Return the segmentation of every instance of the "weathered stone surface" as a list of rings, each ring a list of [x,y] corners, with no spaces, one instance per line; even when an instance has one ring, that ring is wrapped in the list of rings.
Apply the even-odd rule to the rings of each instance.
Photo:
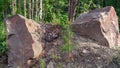
[[[118,36],[118,47],[120,47],[120,33]]]
[[[71,51],[68,53],[64,51],[61,51],[60,47],[65,45],[55,45],[50,43],[54,43],[53,42],[49,43],[51,42],[47,42],[50,44],[47,44],[48,49],[47,50],[49,51],[46,51],[44,56],[40,59],[45,59],[44,60],[45,63],[44,63],[45,67],[46,68],[120,68],[120,65],[118,61],[119,61],[118,59],[119,51],[114,49],[112,49],[108,47],[103,46],[96,44],[96,42],[87,38],[82,37],[77,35],[76,34],[73,38],[73,39],[72,43],[73,41],[75,45],[73,46],[75,46],[72,51]],[[43,62],[43,61],[40,60],[40,61],[39,63],[34,65],[34,66],[37,65],[35,66],[40,66],[40,63],[40,62]],[[72,55],[72,61],[70,58],[70,52]],[[39,67],[33,67],[36,68],[41,68]]]
[[[28,68],[28,64],[29,65],[31,60],[33,59],[37,59],[42,53],[43,48],[42,47],[43,43],[41,42],[42,36],[42,35],[44,31],[40,25],[40,24],[37,23],[30,19],[27,19],[20,15],[14,15],[6,19],[5,23],[7,32],[7,44],[9,48],[8,59],[8,63],[10,67],[11,68],[18,68],[16,67],[24,68]]]
[[[118,22],[118,18],[114,9],[112,6],[109,6],[104,8],[93,10],[91,11],[83,14],[77,18],[75,22],[72,23],[73,31],[77,34],[81,36],[89,38],[98,42],[98,44],[105,46],[107,46],[113,48],[118,45],[117,42],[118,35],[119,31]]]

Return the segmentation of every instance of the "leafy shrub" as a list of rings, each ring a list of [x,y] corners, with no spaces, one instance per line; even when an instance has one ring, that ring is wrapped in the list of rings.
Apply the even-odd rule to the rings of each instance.
[[[5,29],[3,23],[0,23],[0,56],[1,56],[7,51],[6,40],[6,34]]]

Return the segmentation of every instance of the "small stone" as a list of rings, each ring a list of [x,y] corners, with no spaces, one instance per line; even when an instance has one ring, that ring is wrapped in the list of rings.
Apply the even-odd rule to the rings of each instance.
[[[89,51],[85,49],[83,49],[83,53],[89,53]]]
[[[52,61],[47,65],[47,68],[54,68],[54,65]]]

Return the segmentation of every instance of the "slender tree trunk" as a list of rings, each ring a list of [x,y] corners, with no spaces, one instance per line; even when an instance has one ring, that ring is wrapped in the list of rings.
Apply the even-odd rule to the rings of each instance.
[[[12,0],[12,8],[13,6],[12,11],[13,16],[16,12],[16,0]]]
[[[14,7],[15,5],[14,9],[15,7],[15,14],[17,10],[16,0],[14,2]]]
[[[14,7],[14,0],[12,0],[12,8],[13,6],[12,11],[13,16],[15,12]]]
[[[12,16],[13,12],[13,7],[12,9],[13,5],[12,3],[14,2],[10,1],[9,4],[10,2],[9,10],[10,8],[10,13]]]
[[[18,0],[18,13],[21,13],[21,0]]]
[[[40,9],[39,16],[41,20],[42,18],[42,0],[40,0]]]
[[[36,7],[35,10],[36,8],[36,13],[35,17],[37,20],[38,22],[38,3],[39,5],[38,0],[36,0],[36,4],[35,2]]]
[[[24,15],[26,18],[26,0],[24,0]]]
[[[106,0],[103,0],[103,7],[107,6],[106,5]]]
[[[3,13],[3,18],[5,19],[7,15],[7,2],[6,1],[2,2],[4,3],[5,7],[4,6],[5,9]]]
[[[68,13],[68,15],[69,21],[73,22],[74,21],[75,11],[76,6],[77,2],[77,0],[69,0]]]
[[[31,0],[29,0],[29,4],[28,15],[31,20]]]
[[[76,15],[74,16],[77,16],[77,14],[80,14],[80,0],[78,0],[76,6],[78,6],[76,10]]]
[[[11,14],[11,5],[10,1],[7,1],[6,5],[7,3],[6,7],[7,6],[6,10],[7,8],[7,14]]]
[[[115,2],[116,7],[118,7],[118,0],[113,1]]]
[[[32,20],[34,16],[34,0],[32,0]]]

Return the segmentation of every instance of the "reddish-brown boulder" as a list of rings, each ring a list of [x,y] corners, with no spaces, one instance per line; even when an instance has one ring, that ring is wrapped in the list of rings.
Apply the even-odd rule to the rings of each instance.
[[[40,24],[37,23],[30,19],[26,19],[26,18],[20,15],[14,15],[6,19],[5,24],[7,32],[7,44],[9,48],[8,59],[8,63],[10,67],[11,68],[18,68],[16,67],[24,68],[28,68],[28,66],[30,62],[31,59],[37,59],[42,53],[43,48],[42,47],[43,43],[41,42],[43,33],[44,31],[40,25]]]
[[[104,8],[93,10],[91,11],[83,14],[76,19],[77,20],[72,23],[73,31],[77,34],[81,36],[89,38],[98,42],[98,44],[105,46],[112,47],[110,48],[115,48],[116,45],[118,45],[117,42],[118,44],[117,40],[119,32],[118,22],[118,18],[114,9],[112,6],[109,6]]]

